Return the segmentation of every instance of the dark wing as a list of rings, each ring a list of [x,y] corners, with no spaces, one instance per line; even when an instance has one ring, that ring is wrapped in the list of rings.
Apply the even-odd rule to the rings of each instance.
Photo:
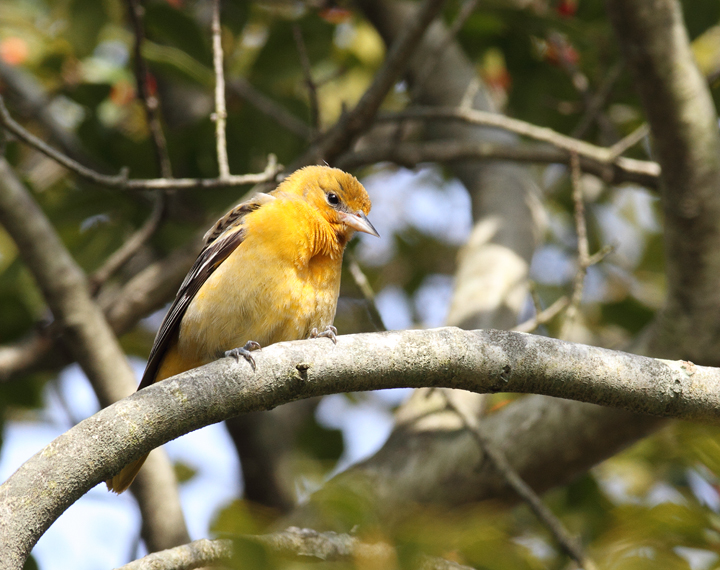
[[[247,214],[258,209],[262,205],[276,199],[274,195],[262,193],[257,193],[249,200],[240,204],[231,210],[217,221],[206,233],[203,238],[204,245],[208,246],[229,228],[234,226],[241,222],[242,218]]]
[[[178,334],[180,323],[189,305],[202,286],[217,268],[244,240],[244,229],[234,229],[242,224],[244,216],[256,210],[263,204],[275,198],[266,194],[258,194],[250,200],[241,204],[220,219],[204,236],[205,247],[201,252],[182,283],[174,301],[167,313],[156,336],[143,377],[138,387],[139,390],[154,383],[156,375],[167,349],[174,337]]]

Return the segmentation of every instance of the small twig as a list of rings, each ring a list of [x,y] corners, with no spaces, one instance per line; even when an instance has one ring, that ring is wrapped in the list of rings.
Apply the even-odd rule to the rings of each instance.
[[[234,78],[228,83],[228,87],[238,95],[257,109],[275,121],[282,127],[296,135],[304,139],[309,140],[312,135],[312,130],[307,124],[290,113],[283,107],[256,89],[245,78]]]
[[[215,110],[213,118],[216,124],[216,139],[217,157],[220,179],[229,179],[230,175],[227,152],[226,135],[225,129],[227,116],[225,100],[225,84],[223,66],[223,56],[220,17],[220,0],[213,0],[212,25],[213,62],[215,77]]]
[[[158,193],[155,198],[155,202],[152,213],[146,222],[117,250],[106,260],[104,264],[91,275],[88,278],[92,294],[95,294],[103,284],[131,258],[147,241],[155,232],[159,226],[165,214],[166,198],[165,193]]]
[[[569,164],[571,152],[548,145],[529,144],[521,145],[498,144],[474,141],[459,141],[454,139],[440,140],[421,142],[408,141],[369,145],[347,152],[336,159],[335,166],[350,170],[379,162],[391,162],[409,168],[425,162],[439,162],[448,163],[456,161],[479,160],[499,160],[523,162]],[[655,162],[619,157],[612,163],[581,155],[581,163],[584,171],[594,174],[610,185],[625,182],[632,182],[653,189],[659,188],[660,166]]]
[[[578,138],[583,138],[588,129],[595,121],[609,97],[615,84],[620,76],[624,65],[621,60],[610,69],[597,92],[591,97],[587,103],[584,115],[573,130],[571,136]]]
[[[562,523],[542,501],[535,491],[523,480],[507,459],[504,453],[491,442],[482,429],[478,419],[456,404],[448,392],[442,392],[448,407],[456,413],[476,440],[485,456],[490,459],[495,468],[501,473],[506,481],[529,507],[540,521],[550,532],[562,550],[584,570],[595,570],[595,564],[586,557],[578,541],[573,538]]]
[[[573,288],[569,306],[565,314],[565,319],[561,329],[560,338],[566,338],[569,331],[577,315],[582,298],[587,270],[590,265],[590,259],[586,220],[581,178],[582,174],[578,155],[572,152],[570,160],[572,188],[572,195],[574,206],[574,216],[577,238],[578,268],[573,281]]]
[[[303,38],[301,30],[298,24],[293,24],[293,34],[305,80],[308,93],[310,109],[310,122],[313,128],[316,132],[320,130],[320,121],[318,97],[316,84],[313,79],[311,65]]]
[[[604,260],[605,257],[614,251],[615,247],[612,245],[605,245],[602,249],[597,252],[589,257],[588,262],[588,268],[599,263]]]
[[[348,268],[355,283],[358,287],[366,300],[367,308],[372,321],[377,331],[386,331],[387,329],[377,306],[375,299],[375,294],[366,276],[353,253],[349,252],[347,255],[349,261]]]
[[[96,182],[100,184],[111,186],[116,186],[127,182],[127,172],[125,168],[119,175],[103,175],[85,167],[49,145],[25,129],[18,123],[13,120],[8,111],[4,103],[4,99],[0,95],[0,123],[2,126],[21,140],[67,168],[75,172],[85,178]]]
[[[549,322],[564,310],[569,304],[570,299],[566,296],[562,296],[553,303],[547,308],[541,311],[537,311],[535,316],[518,325],[511,330],[518,332],[530,333],[536,330],[540,326]]]
[[[340,77],[348,71],[348,66],[342,65],[336,69],[329,72],[325,74],[325,76],[318,78],[315,82],[315,87],[318,89]]]
[[[594,159],[602,163],[611,164],[614,158],[610,148],[600,147],[555,131],[547,127],[543,127],[495,113],[471,109],[455,107],[412,107],[399,112],[378,114],[377,122],[396,121],[410,119],[432,120],[447,119],[455,120],[482,126],[496,127],[523,136],[550,144],[558,148],[586,157]]]
[[[52,147],[25,129],[11,117],[0,95],[0,124],[19,139],[88,181],[107,187],[125,190],[166,190],[189,189],[204,189],[239,186],[249,184],[263,183],[274,180],[275,176],[282,170],[282,166],[278,164],[275,155],[269,155],[268,164],[264,172],[259,174],[231,175],[226,178],[186,178],[182,179],[168,178],[146,179],[128,179],[128,170],[124,167],[119,175],[104,175],[86,167]]]
[[[137,88],[145,110],[147,123],[151,136],[160,174],[164,178],[172,178],[172,170],[167,147],[167,143],[163,132],[159,117],[159,106],[157,96],[150,91],[147,79],[149,73],[144,59],[142,55],[143,45],[145,38],[143,22],[144,10],[139,0],[128,0],[128,10],[131,22],[133,26],[135,38],[134,47],[134,59],[136,82]]]
[[[609,148],[612,158],[617,158],[644,138],[649,135],[650,132],[649,123],[644,123],[628,135]]]

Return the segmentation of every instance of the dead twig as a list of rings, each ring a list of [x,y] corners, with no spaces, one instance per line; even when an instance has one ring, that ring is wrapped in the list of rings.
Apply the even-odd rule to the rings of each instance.
[[[562,296],[553,303],[547,308],[543,310],[536,310],[536,315],[513,328],[514,331],[528,333],[534,332],[540,326],[549,322],[569,306],[570,299],[566,296]]]
[[[417,100],[423,89],[426,82],[437,66],[441,58],[450,44],[452,43],[460,30],[477,6],[479,0],[465,0],[462,4],[459,12],[448,31],[441,45],[434,51],[430,61],[425,63],[422,74],[417,79],[411,93],[411,100]]]
[[[92,293],[95,294],[104,283],[128,261],[133,257],[155,232],[159,226],[165,214],[167,199],[165,193],[158,193],[155,198],[155,202],[152,213],[146,222],[118,249],[105,261],[103,265],[92,274],[88,279]]]
[[[376,304],[374,291],[356,258],[352,252],[348,252],[346,255],[349,261],[348,268],[355,283],[364,296],[371,319],[377,331],[386,331],[387,329]]]
[[[166,178],[172,178],[172,170],[166,141],[159,118],[159,102],[156,94],[151,92],[148,82],[149,73],[142,52],[145,36],[143,23],[144,9],[138,0],[128,0],[128,12],[134,31],[134,65],[137,89],[144,106],[146,118],[161,177]]]
[[[123,168],[119,175],[104,175],[84,166],[46,143],[25,129],[11,117],[4,103],[2,96],[0,96],[0,124],[9,132],[22,141],[86,180],[106,187],[124,190],[168,190],[191,189],[207,189],[229,187],[262,183],[274,180],[277,174],[282,170],[282,166],[278,164],[274,155],[269,155],[268,164],[264,172],[256,174],[232,175],[226,178],[181,178],[129,179],[127,168]]]
[[[644,123],[625,137],[609,148],[612,157],[616,158],[635,145],[651,133],[648,123]]]
[[[220,0],[213,0],[212,23],[212,34],[213,62],[215,78],[215,111],[212,117],[216,125],[216,140],[217,158],[219,170],[219,179],[225,180],[230,178],[230,174],[228,162],[226,138],[226,122],[227,116],[225,100],[225,84],[223,66],[223,56],[220,17]]]

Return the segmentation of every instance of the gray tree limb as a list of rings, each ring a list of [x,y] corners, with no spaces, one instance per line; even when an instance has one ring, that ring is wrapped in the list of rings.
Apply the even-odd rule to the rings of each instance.
[[[63,244],[47,218],[4,158],[0,156],[0,222],[15,242],[23,259],[35,278],[62,334],[67,348],[78,362],[89,379],[102,406],[107,406],[131,393],[135,389],[136,380],[116,337],[108,324],[102,311],[91,296],[85,275]],[[135,490],[144,520],[143,534],[149,549],[161,549],[187,542],[188,536],[177,493],[174,473],[167,457],[157,453],[150,459],[155,469],[146,469]]]
[[[657,321],[645,349],[647,353],[680,356],[709,364],[720,363],[720,336],[717,325],[720,320],[720,171],[720,137],[717,113],[706,81],[697,67],[689,42],[680,4],[675,0],[606,0],[607,9],[639,94],[650,126],[658,161],[663,173],[661,181],[668,288],[667,305]]]
[[[343,154],[337,162],[338,168],[351,169],[387,161],[412,169],[421,163],[436,162],[452,164],[458,162],[472,161],[478,163],[503,160],[521,163],[533,163],[544,164],[551,163],[570,164],[570,152],[552,146],[533,144],[513,145],[449,139],[424,142],[404,142],[397,144],[384,144],[369,146]],[[621,157],[601,161],[592,157],[583,156],[580,161],[583,171],[595,174],[609,184],[636,183],[655,190],[659,184],[660,169],[657,163]]]
[[[340,336],[336,347],[324,339],[274,344],[256,355],[257,371],[228,357],[150,386],[84,420],[36,454],[0,487],[0,569],[21,568],[33,545],[59,515],[87,491],[116,472],[129,461],[182,434],[241,413],[272,408],[294,400],[333,393],[401,387],[446,387],[482,393],[502,391],[536,393],[623,408],[645,414],[711,422],[720,421],[720,370],[681,362],[661,360],[521,333],[498,331],[465,331],[453,328]]]

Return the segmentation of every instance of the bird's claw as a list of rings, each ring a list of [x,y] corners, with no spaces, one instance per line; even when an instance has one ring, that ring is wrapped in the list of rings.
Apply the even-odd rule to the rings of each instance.
[[[243,347],[239,347],[229,350],[224,353],[224,357],[233,357],[238,363],[242,356],[251,366],[254,372],[256,369],[256,364],[251,354],[252,351],[261,349],[261,345],[255,341],[248,341]]]
[[[310,334],[310,338],[323,338],[321,337],[329,338],[335,344],[337,344],[337,328],[329,324],[324,331],[318,332],[318,328],[313,328]]]

